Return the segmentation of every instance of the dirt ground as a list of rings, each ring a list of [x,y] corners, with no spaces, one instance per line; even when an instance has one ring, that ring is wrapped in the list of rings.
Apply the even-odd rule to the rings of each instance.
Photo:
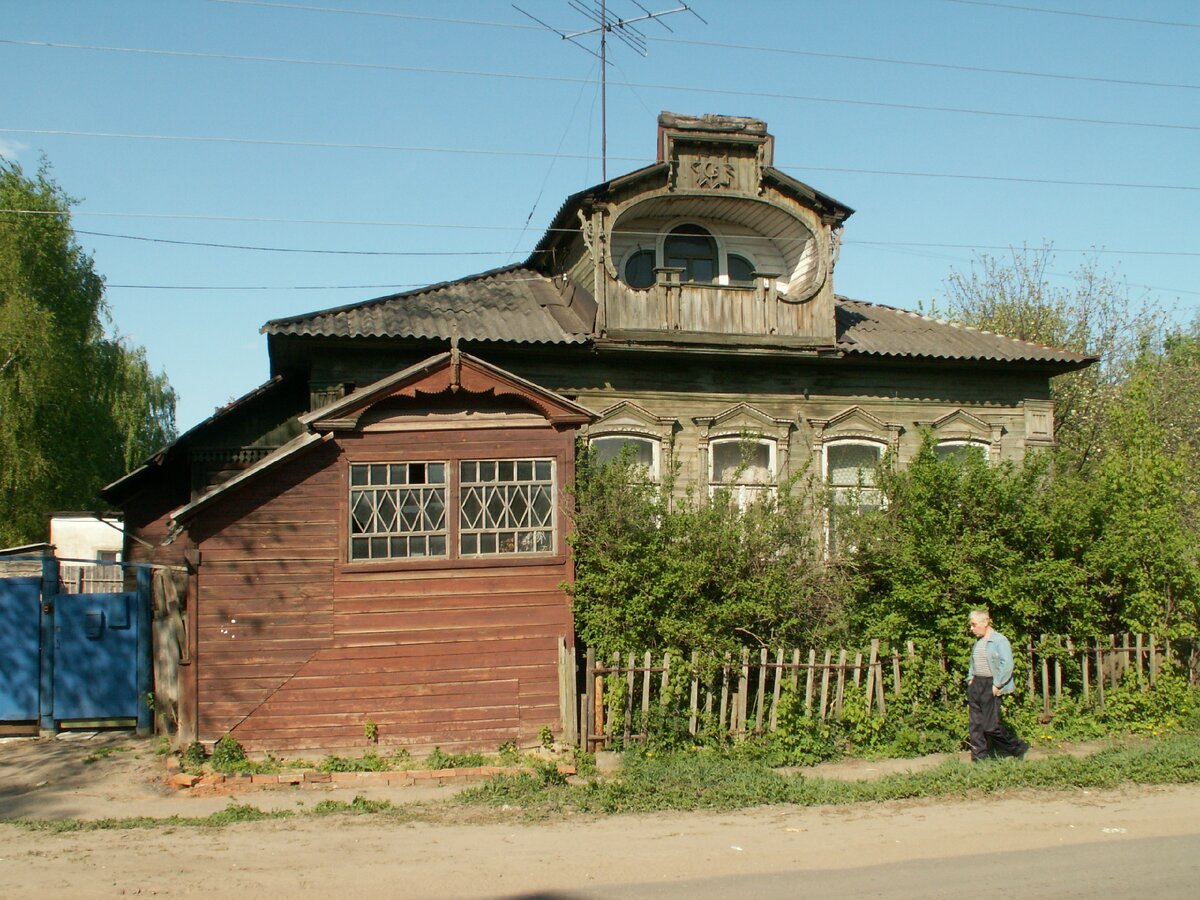
[[[488,822],[397,823],[370,817],[295,818],[206,829],[171,827],[53,834],[0,825],[0,895],[24,896],[47,891],[81,898],[139,894],[178,897],[321,897],[369,893],[385,897],[459,897],[742,896],[750,878],[768,878],[758,892],[766,896],[791,896],[799,878],[819,895],[838,895],[837,881],[820,881],[858,870],[903,872],[904,866],[927,865],[948,874],[979,851],[1013,854],[1065,850],[1116,860],[1118,851],[1140,849],[1132,842],[1183,838],[1185,864],[1195,871],[1200,847],[1200,786],[1054,794],[1023,793],[980,801],[908,802],[821,808],[771,807],[732,813],[671,813],[603,818],[564,816],[552,823],[526,824],[518,811],[498,811]],[[0,818],[99,818],[135,816],[204,815],[227,806],[229,797],[188,797],[162,785],[163,765],[150,744],[120,733],[66,741],[0,740]],[[326,798],[348,800],[362,790],[284,788],[252,792],[237,798],[265,809],[299,809]],[[860,778],[940,763],[928,759],[878,762],[851,761],[822,767],[824,777]],[[367,793],[399,803],[445,798],[454,788],[382,787]],[[884,879],[879,896],[951,896],[934,889],[909,891]]]

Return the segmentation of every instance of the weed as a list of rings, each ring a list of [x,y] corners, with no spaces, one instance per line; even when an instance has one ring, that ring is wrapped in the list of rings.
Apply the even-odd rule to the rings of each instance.
[[[183,755],[182,766],[185,771],[192,774],[199,774],[208,759],[203,745],[198,741],[192,741],[187,747]]]
[[[351,802],[331,800],[322,800],[315,805],[310,812],[315,815],[344,814],[353,814],[357,815],[370,814],[391,810],[393,806],[389,800],[371,800],[361,795],[356,795]]]
[[[363,729],[364,737],[368,742],[373,744],[378,743],[379,735],[378,724],[372,719],[368,718],[364,723]]]
[[[554,744],[554,734],[549,724],[541,726],[539,730],[539,739],[541,746],[545,749],[551,749]]]
[[[230,735],[225,735],[216,742],[211,759],[212,768],[216,771],[226,773],[235,771],[238,765],[246,762],[247,758],[244,749],[240,743]]]

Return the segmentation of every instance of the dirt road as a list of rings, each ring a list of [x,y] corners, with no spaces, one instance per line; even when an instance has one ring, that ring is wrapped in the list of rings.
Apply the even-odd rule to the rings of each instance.
[[[512,810],[489,824],[391,824],[377,817],[296,818],[211,829],[157,827],[146,830],[50,834],[0,826],[0,895],[46,894],[97,898],[135,894],[180,897],[529,897],[962,896],[983,884],[1029,896],[1193,896],[1200,881],[1200,786],[1044,795],[1034,793],[966,802],[913,802],[822,808],[773,807],[728,814],[694,813],[591,818],[567,817],[550,824],[528,825]],[[27,780],[47,773],[31,763],[19,767],[0,745],[0,816],[38,815],[39,793],[55,808],[120,815],[163,814],[168,809],[201,815],[229,801],[183,799],[120,779],[106,786],[106,772],[154,766],[123,751],[95,760],[87,786],[51,788]],[[259,807],[311,805],[323,797],[350,798],[348,790],[325,793],[279,790],[245,797]],[[393,790],[394,803],[413,796],[401,788]]]

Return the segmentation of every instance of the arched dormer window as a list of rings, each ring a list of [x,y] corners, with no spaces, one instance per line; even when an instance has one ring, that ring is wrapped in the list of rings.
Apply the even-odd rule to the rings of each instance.
[[[685,224],[677,227],[670,232],[664,241],[664,266],[683,269],[679,280],[686,282],[711,284],[716,281],[719,274],[718,251],[716,242],[710,233],[699,225]]]
[[[655,281],[655,251],[651,249],[639,249],[629,256],[624,266],[624,280],[631,287],[638,289],[645,289],[651,287]]]
[[[727,258],[728,282],[732,285],[752,285],[754,281],[754,275],[755,267],[750,260],[741,255],[730,253]]]

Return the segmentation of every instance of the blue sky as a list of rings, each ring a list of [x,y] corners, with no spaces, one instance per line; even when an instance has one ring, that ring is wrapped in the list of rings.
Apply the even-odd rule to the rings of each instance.
[[[184,430],[268,377],[263,322],[473,273],[523,259],[566,196],[601,180],[598,61],[503,2],[384,0],[111,0],[0,0],[0,153],[33,171],[44,153],[62,187],[79,200],[73,224],[106,280],[115,329],[144,348],[179,392],[178,425]],[[608,174],[616,175],[652,161],[658,112],[745,114],[766,120],[776,139],[776,166],[852,207],[834,287],[846,296],[912,309],[944,294],[946,276],[984,253],[1005,256],[1010,247],[1055,245],[1054,277],[1066,283],[1087,252],[1126,282],[1135,300],[1163,305],[1182,323],[1200,313],[1200,52],[1200,6],[1193,0],[844,0],[839,3],[696,0],[701,20],[684,12],[645,26],[647,57],[613,42],[608,91]],[[519,7],[565,32],[590,24],[564,0],[518,0]],[[632,0],[611,0],[610,13],[638,15]],[[652,11],[679,5],[641,1]]]

